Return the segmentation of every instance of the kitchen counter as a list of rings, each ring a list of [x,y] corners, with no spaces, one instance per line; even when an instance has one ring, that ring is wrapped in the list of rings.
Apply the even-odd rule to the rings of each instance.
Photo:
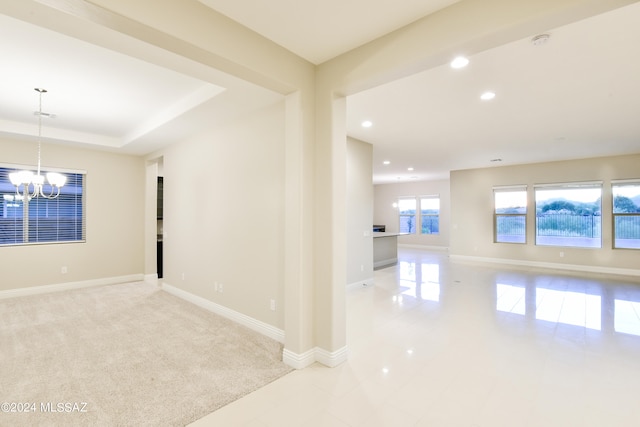
[[[383,232],[373,232],[372,234],[373,238],[390,237],[396,237],[401,235],[405,235],[408,233],[403,233]]]
[[[373,263],[374,269],[377,269],[397,264],[397,236],[402,235],[407,233],[379,232],[372,232],[373,242]]]

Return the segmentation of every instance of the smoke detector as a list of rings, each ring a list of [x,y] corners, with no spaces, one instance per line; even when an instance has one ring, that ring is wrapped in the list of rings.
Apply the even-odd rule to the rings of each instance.
[[[535,46],[540,46],[546,44],[550,38],[550,34],[541,34],[534,36],[531,40],[532,44]]]

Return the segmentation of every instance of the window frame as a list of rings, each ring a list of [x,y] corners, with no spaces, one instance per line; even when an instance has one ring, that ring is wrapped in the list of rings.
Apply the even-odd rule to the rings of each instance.
[[[588,182],[571,182],[559,183],[533,184],[534,195],[535,221],[534,234],[536,246],[551,247],[567,247],[583,249],[603,249],[602,216],[602,212],[603,206],[602,202],[603,192],[603,181],[590,181]],[[538,211],[538,191],[553,190],[590,189],[599,189],[600,193],[599,200],[599,209],[593,214],[588,216],[599,218],[599,226],[594,228],[600,232],[597,238],[599,243],[598,246],[577,245],[567,244],[568,239],[590,238],[583,236],[556,236],[565,239],[565,242],[551,243],[540,243],[539,229],[540,217]],[[591,237],[591,239],[596,239],[596,237]]]
[[[61,190],[60,196],[54,199],[34,198],[29,201],[29,217],[24,218],[24,204],[18,200],[19,206],[9,206],[16,209],[13,216],[8,215],[7,207],[8,203],[16,203],[16,199],[8,200],[16,196],[16,190],[7,177],[10,172],[22,170],[34,170],[33,166],[0,163],[0,224],[5,223],[0,228],[0,247],[57,244],[86,243],[86,171],[46,167],[41,169],[41,173],[54,172],[62,173],[67,176],[67,183]],[[6,238],[1,235],[3,227],[7,229],[8,233]],[[28,233],[23,229],[28,225]]]
[[[631,179],[629,180],[615,180],[611,181],[611,200],[612,226],[612,248],[615,249],[640,250],[640,244],[636,247],[621,246],[617,246],[617,228],[618,218],[633,218],[637,217],[640,222],[640,206],[636,205],[638,212],[616,212],[615,205],[616,196],[615,192],[615,188],[618,187],[632,186],[640,188],[640,179]],[[639,240],[640,243],[640,238],[632,240]]]
[[[417,218],[418,204],[416,196],[402,196],[397,198],[398,210],[398,229],[400,233],[404,234],[408,234],[412,235],[417,234],[418,227]],[[414,214],[405,214],[401,213],[401,205],[402,201],[407,201],[412,200],[414,204]],[[406,233],[402,231],[402,217],[413,217],[413,232],[410,228]]]
[[[525,245],[528,243],[527,232],[528,224],[527,217],[529,209],[528,208],[529,194],[527,185],[513,185],[511,186],[499,186],[493,187],[493,209],[494,243],[519,244]],[[496,203],[496,194],[502,192],[504,193],[509,192],[524,192],[525,200],[524,213],[498,213]],[[523,227],[524,231],[523,236],[524,237],[523,241],[512,241],[498,240],[499,235],[498,231],[499,227],[498,226],[501,218],[522,218],[524,223]]]
[[[434,195],[425,195],[417,197],[418,202],[417,213],[418,211],[420,216],[419,235],[439,235],[440,225],[439,216],[440,218],[440,197],[438,193]],[[437,214],[424,214],[422,204],[423,206],[423,200],[437,200],[438,203]],[[431,232],[425,233],[424,230],[425,217],[434,218],[436,219],[437,228],[437,232]]]

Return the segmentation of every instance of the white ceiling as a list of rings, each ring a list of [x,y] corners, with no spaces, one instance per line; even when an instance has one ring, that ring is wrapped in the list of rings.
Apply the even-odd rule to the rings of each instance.
[[[640,121],[635,117],[640,109],[640,60],[637,45],[640,40],[640,2],[563,28],[549,29],[550,41],[542,46],[533,46],[528,38],[472,56],[468,68],[454,71],[445,65],[348,97],[348,135],[374,145],[374,183],[447,178],[449,170],[640,152]],[[43,97],[43,110],[57,116],[43,121],[43,136],[52,140],[142,155],[195,133],[204,126],[223,122],[247,111],[279,101],[281,96],[177,56],[154,62],[173,65],[168,69],[3,15],[5,6],[0,3],[0,58],[11,67],[0,66],[0,133],[27,138],[36,134],[37,93],[32,88],[43,87],[50,91]],[[314,63],[320,63],[455,2],[454,0],[369,1],[253,0],[190,0],[204,3]],[[479,101],[481,91],[494,90],[498,96],[491,102]],[[366,118],[375,124],[366,130],[359,125]],[[155,57],[172,54],[157,50]],[[385,167],[382,160],[392,161]]]
[[[456,71],[447,64],[349,97],[347,107],[349,136],[374,144],[374,183],[386,183],[411,180],[446,179],[450,170],[627,154],[640,152],[640,49],[640,2],[629,6],[557,29],[550,29],[548,43],[536,46],[528,38],[472,56],[468,67]],[[481,101],[479,95],[489,90],[497,94],[493,101]],[[366,130],[360,125],[364,119],[375,123]],[[382,165],[385,160],[392,161],[388,166]]]
[[[237,116],[281,100],[283,96],[148,45],[143,46],[159,62],[172,64],[173,70],[28,23],[0,13],[0,57],[6,66],[0,67],[0,134],[31,140],[38,134],[38,119],[34,114],[39,108],[38,94],[33,88],[43,88],[47,90],[42,99],[42,111],[55,117],[42,119],[42,138],[53,142],[85,146],[134,154],[146,154],[198,132],[205,125],[210,126],[230,120]],[[112,43],[133,45],[142,43],[111,32]]]

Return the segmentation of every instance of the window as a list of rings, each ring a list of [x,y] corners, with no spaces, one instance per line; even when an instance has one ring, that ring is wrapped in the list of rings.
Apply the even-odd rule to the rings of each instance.
[[[399,229],[401,233],[408,233],[412,234],[416,233],[416,198],[400,198],[398,201],[398,208],[400,225]]]
[[[37,243],[68,242],[85,241],[84,190],[84,173],[63,172],[67,178],[67,182],[56,199],[34,198],[27,201],[16,195],[15,188],[9,180],[9,174],[17,169],[9,167],[0,167],[0,245],[15,245]],[[49,186],[45,185],[45,193]]]
[[[440,201],[439,196],[423,196],[420,198],[421,226],[421,234],[439,234],[439,217]]]
[[[527,202],[527,186],[518,186],[516,187],[502,187],[494,188],[494,241],[498,243],[526,243],[526,224]]]
[[[536,213],[536,245],[601,248],[601,203],[602,183],[579,183],[577,184],[563,184],[541,185],[535,187]]]
[[[640,180],[632,182],[626,181],[614,182],[612,186],[613,206],[614,248],[640,249]]]

